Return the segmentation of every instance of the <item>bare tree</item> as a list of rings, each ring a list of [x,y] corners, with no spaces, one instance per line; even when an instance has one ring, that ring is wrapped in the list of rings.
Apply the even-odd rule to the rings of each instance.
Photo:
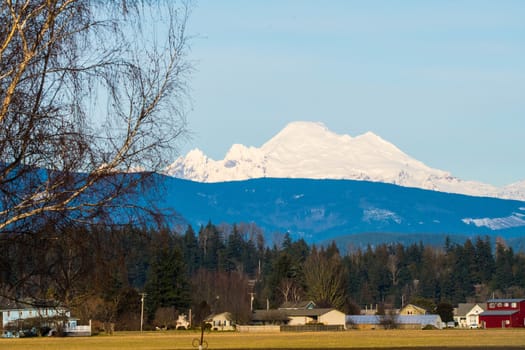
[[[190,7],[173,1],[136,0],[108,1],[86,0],[31,0],[21,1],[1,0],[0,8],[0,232],[17,232],[29,230],[45,218],[84,220],[101,217],[106,207],[126,208],[125,196],[131,189],[140,190],[145,176],[165,166],[176,150],[176,142],[185,131],[184,111],[190,67],[187,57],[187,39],[185,28]],[[134,176],[118,175],[139,170]]]
[[[391,276],[393,286],[397,286],[398,282],[399,272],[400,274],[399,264],[399,260],[396,254],[391,254],[388,256],[387,267],[387,268],[390,273],[390,278]]]
[[[304,264],[304,271],[305,281],[307,288],[306,294],[308,298],[312,299],[319,307],[331,307],[340,309],[344,306],[345,300],[345,289],[346,283],[345,272],[341,257],[337,254],[331,257],[327,257],[324,252],[313,249],[311,253],[306,260]]]
[[[162,328],[166,329],[171,328],[175,328],[176,322],[178,315],[178,311],[173,307],[161,307],[156,310],[155,315],[154,324]]]
[[[288,278],[284,278],[279,285],[278,289],[282,294],[284,302],[300,302],[304,294],[302,288],[294,279]]]
[[[249,285],[249,280],[246,275],[236,272],[212,271],[201,269],[192,277],[193,295],[194,309],[205,309],[198,304],[207,305],[212,313],[230,312],[237,323],[241,323],[249,321],[251,313],[250,305],[251,289]]]

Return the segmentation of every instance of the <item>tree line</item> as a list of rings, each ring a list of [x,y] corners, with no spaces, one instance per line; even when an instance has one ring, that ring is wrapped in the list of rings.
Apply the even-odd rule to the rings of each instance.
[[[398,308],[410,301],[435,310],[437,305],[454,305],[461,302],[484,302],[490,297],[523,297],[525,293],[525,255],[514,251],[501,240],[492,243],[489,237],[478,237],[466,240],[463,244],[453,243],[447,238],[441,247],[426,245],[422,243],[406,245],[396,243],[353,249],[342,254],[334,242],[326,246],[309,245],[304,239],[292,240],[289,234],[274,234],[274,244],[268,245],[264,239],[264,232],[254,224],[215,225],[211,222],[196,231],[190,226],[178,231],[167,229],[150,229],[131,226],[120,227],[71,225],[64,227],[53,225],[43,226],[39,232],[5,234],[0,241],[0,292],[4,298],[17,300],[28,297],[57,300],[73,310],[74,315],[84,320],[97,320],[105,324],[115,324],[116,329],[139,329],[142,308],[146,327],[174,327],[179,314],[190,315],[195,326],[210,314],[225,311],[230,312],[238,323],[249,322],[252,309],[275,308],[286,302],[313,300],[318,307],[334,307],[348,314],[356,314],[362,307]]]

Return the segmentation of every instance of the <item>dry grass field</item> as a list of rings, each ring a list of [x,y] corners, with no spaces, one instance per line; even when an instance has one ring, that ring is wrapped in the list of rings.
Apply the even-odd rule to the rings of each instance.
[[[258,334],[236,333],[211,333],[204,335],[211,349],[395,349],[500,349],[525,348],[525,329],[513,329],[511,330],[435,330],[431,331],[411,330],[390,330],[331,332],[309,333],[268,333]],[[6,350],[147,350],[195,349],[192,345],[192,339],[200,337],[200,333],[174,331],[170,332],[140,332],[118,333],[112,336],[97,336],[81,338],[57,338],[53,337],[14,339],[0,339],[0,349]]]

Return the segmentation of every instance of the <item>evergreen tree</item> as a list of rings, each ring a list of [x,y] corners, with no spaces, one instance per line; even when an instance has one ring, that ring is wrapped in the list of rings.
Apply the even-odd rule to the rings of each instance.
[[[200,259],[199,246],[197,238],[193,229],[191,225],[189,225],[183,237],[183,252],[184,260],[189,276],[193,275],[200,267]]]
[[[493,276],[493,289],[503,291],[513,285],[514,278],[513,274],[514,254],[512,248],[507,247],[504,243],[498,242],[496,249],[495,272]]]
[[[201,252],[202,267],[212,270],[219,270],[224,268],[225,260],[225,248],[222,236],[216,226],[209,222],[203,229],[202,226],[199,235],[199,245]]]
[[[453,321],[454,312],[454,308],[453,305],[447,302],[441,302],[437,304],[435,312],[440,316],[443,322],[449,322]]]
[[[234,225],[232,234],[229,235],[226,244],[225,252],[225,256],[224,271],[230,272],[235,271],[244,272],[244,267],[242,263],[242,253],[244,246],[244,242],[241,235],[238,230],[236,225]]]
[[[493,274],[495,269],[495,263],[494,258],[492,252],[492,248],[490,239],[487,235],[483,240],[480,236],[476,239],[475,248],[474,262],[477,267],[477,279],[481,283],[486,284],[490,283]]]
[[[177,246],[171,247],[167,246],[159,250],[153,258],[150,268],[145,288],[147,294],[146,301],[146,305],[149,317],[152,318],[159,307],[173,307],[177,309],[185,309],[189,307],[191,301],[190,284],[186,276],[186,269],[183,259],[181,249]]]
[[[258,267],[262,257],[259,253],[255,244],[253,240],[249,240],[244,243],[244,248],[241,253],[241,262],[244,267],[245,273],[253,278],[257,279],[258,275]]]

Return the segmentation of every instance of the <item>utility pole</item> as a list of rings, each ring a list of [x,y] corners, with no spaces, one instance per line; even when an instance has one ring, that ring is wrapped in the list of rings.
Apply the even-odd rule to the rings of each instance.
[[[250,311],[253,312],[253,305],[254,297],[255,293],[251,292],[249,293],[251,297],[250,300]]]
[[[145,296],[148,294],[144,293],[140,293],[141,297],[141,312],[140,329],[141,333],[143,330],[143,324],[144,308],[144,304]]]

